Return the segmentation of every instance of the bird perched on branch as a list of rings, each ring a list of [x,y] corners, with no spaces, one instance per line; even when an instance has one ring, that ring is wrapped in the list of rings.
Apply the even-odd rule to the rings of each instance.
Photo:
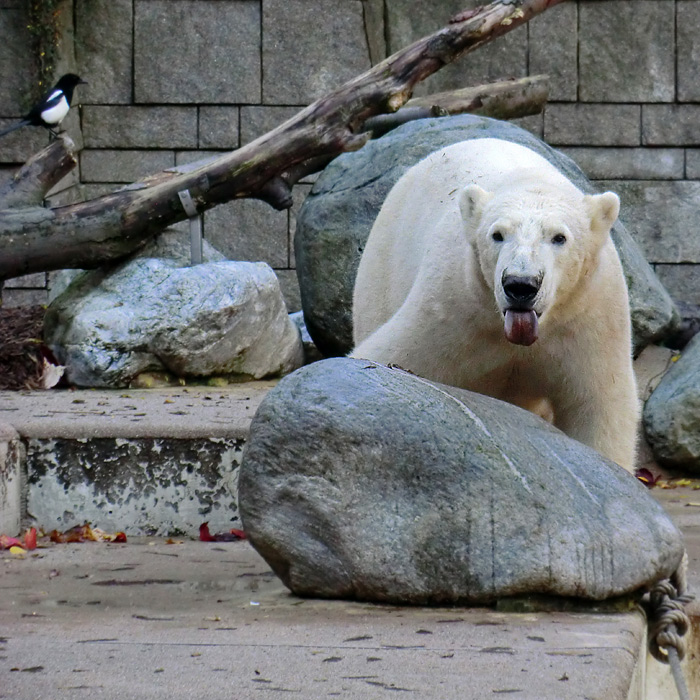
[[[87,83],[74,73],[69,73],[62,76],[58,81],[27,114],[21,121],[0,132],[0,137],[24,126],[32,125],[45,127],[55,136],[54,127],[58,126],[68,113],[72,100],[75,86]]]

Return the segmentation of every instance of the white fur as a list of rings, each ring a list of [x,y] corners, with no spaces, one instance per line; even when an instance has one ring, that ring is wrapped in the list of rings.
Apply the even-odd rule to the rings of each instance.
[[[358,269],[353,302],[354,356],[403,367],[429,379],[494,396],[542,414],[547,414],[560,429],[631,471],[633,467],[639,410],[631,354],[631,333],[627,291],[619,258],[608,233],[620,210],[616,194],[584,195],[546,160],[525,147],[496,139],[480,139],[455,144],[430,155],[405,173],[390,192],[374,224]],[[542,283],[533,305],[539,319],[539,339],[529,347],[511,344],[504,336],[504,312],[508,305],[501,283],[503,274],[541,277]],[[499,243],[492,238],[496,230],[504,240]],[[562,245],[557,233],[567,237]]]

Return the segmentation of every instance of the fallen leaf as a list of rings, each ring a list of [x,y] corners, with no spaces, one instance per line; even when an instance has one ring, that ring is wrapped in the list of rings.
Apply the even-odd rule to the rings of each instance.
[[[657,484],[663,488],[662,484],[658,484],[659,480],[661,479],[661,475],[655,475],[649,470],[645,468],[640,468],[635,471],[636,478],[646,485],[648,488],[652,488]]]
[[[209,529],[208,522],[205,522],[200,525],[199,532],[199,540],[205,542],[227,542],[240,540],[246,537],[244,531],[233,529],[228,533],[221,533],[211,534]]]
[[[111,534],[104,531],[98,528],[91,528],[89,521],[82,525],[71,528],[62,533],[55,529],[49,533],[49,539],[55,543],[81,543],[87,541],[127,543],[127,538],[124,532],[119,532]]]
[[[37,545],[37,533],[36,528],[32,527],[33,528],[28,529],[24,536],[24,545],[27,550],[32,550],[36,549]]]
[[[14,555],[18,555],[23,556],[26,554],[26,551],[23,547],[15,545],[9,548],[10,553]]]
[[[9,549],[14,546],[24,547],[22,541],[17,538],[11,537],[4,535],[0,535],[0,549]]]
[[[692,507],[700,507],[700,503],[694,502],[688,502],[684,505],[687,507],[689,506]]]

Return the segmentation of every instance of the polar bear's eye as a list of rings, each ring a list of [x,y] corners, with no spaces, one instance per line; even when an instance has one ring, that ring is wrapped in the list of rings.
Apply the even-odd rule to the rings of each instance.
[[[504,238],[502,233],[499,231],[494,231],[491,236],[494,241],[499,242],[503,242]]]
[[[552,243],[556,245],[563,245],[566,241],[567,240],[565,235],[561,233],[554,235],[551,240]]]

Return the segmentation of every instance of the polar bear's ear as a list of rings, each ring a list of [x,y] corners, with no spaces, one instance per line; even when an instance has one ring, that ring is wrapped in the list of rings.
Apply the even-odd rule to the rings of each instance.
[[[462,217],[466,220],[474,220],[480,218],[484,205],[494,196],[479,186],[474,184],[470,184],[463,189],[459,197],[459,204]]]
[[[584,200],[590,217],[592,230],[597,233],[607,234],[618,217],[620,209],[620,201],[618,196],[612,192],[604,192],[606,193],[595,195],[585,195]]]

